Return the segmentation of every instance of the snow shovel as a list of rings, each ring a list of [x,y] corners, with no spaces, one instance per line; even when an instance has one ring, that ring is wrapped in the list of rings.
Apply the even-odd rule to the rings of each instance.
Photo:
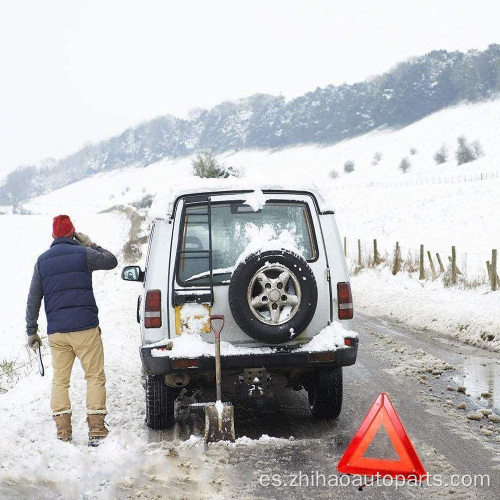
[[[215,335],[215,355],[216,389],[216,402],[205,405],[205,443],[221,441],[221,440],[235,442],[234,417],[234,408],[232,404],[228,403],[222,403],[221,398],[221,365],[220,342],[220,334],[224,326],[224,315],[210,315],[210,322],[211,328]],[[213,321],[220,320],[221,322],[220,328],[215,327]]]

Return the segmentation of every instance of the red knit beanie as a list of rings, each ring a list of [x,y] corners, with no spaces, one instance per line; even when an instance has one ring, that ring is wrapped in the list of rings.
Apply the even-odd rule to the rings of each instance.
[[[52,234],[53,238],[58,238],[63,237],[72,238],[75,232],[75,228],[68,215],[59,215],[53,218],[53,232]]]

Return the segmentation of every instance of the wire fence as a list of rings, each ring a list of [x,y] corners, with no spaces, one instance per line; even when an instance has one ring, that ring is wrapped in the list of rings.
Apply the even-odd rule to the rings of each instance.
[[[402,271],[417,275],[419,279],[434,280],[441,278],[446,285],[460,285],[466,288],[472,288],[480,286],[490,286],[492,290],[500,289],[500,279],[496,259],[497,252],[495,248],[490,252],[463,252],[455,247],[439,248],[422,245],[418,248],[407,246],[403,243],[397,242],[391,247],[380,247],[380,242],[376,239],[371,240],[350,238],[345,237],[343,241],[345,255],[351,272],[355,274],[362,269],[383,266],[389,267],[396,274]]]
[[[473,182],[478,182],[500,178],[500,171],[488,172],[465,175],[438,177],[427,177],[403,180],[387,181],[371,181],[354,183],[346,182],[336,182],[332,183],[332,187],[334,188],[390,188],[409,187],[425,185],[450,184]]]

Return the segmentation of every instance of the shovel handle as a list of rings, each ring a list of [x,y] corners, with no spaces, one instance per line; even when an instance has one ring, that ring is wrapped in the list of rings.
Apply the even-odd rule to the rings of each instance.
[[[216,338],[220,338],[220,334],[224,327],[225,322],[225,318],[224,315],[211,315],[210,318],[210,323],[211,329],[214,333]],[[213,322],[214,320],[218,320],[221,321],[220,329],[216,327]]]
[[[220,343],[220,334],[224,326],[225,318],[224,320],[224,315],[210,315],[210,322],[211,328],[215,335],[215,357],[216,379],[216,393],[217,401],[221,401],[221,366]],[[220,327],[218,329],[213,323],[214,320],[218,320],[221,321]]]

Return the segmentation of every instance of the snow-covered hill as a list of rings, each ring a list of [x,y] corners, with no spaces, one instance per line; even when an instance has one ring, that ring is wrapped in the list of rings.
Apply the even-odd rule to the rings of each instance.
[[[341,233],[353,238],[369,239],[377,237],[384,246],[393,245],[395,241],[416,248],[421,242],[440,250],[454,244],[462,251],[487,252],[494,246],[500,246],[500,178],[500,143],[497,138],[500,127],[500,99],[471,105],[462,105],[443,110],[400,130],[380,130],[327,147],[304,146],[275,150],[245,150],[222,155],[218,158],[224,163],[242,169],[244,176],[254,184],[316,183],[336,208]],[[138,202],[145,197],[180,184],[203,184],[203,180],[194,177],[191,170],[191,156],[177,160],[164,160],[144,168],[127,168],[99,174],[32,200],[25,207],[36,213],[95,213],[117,204]],[[476,161],[458,166],[454,157],[458,136],[464,135],[470,140],[479,139],[485,154]],[[443,144],[448,148],[449,160],[441,165],[435,163],[433,156]],[[406,156],[412,165],[405,175],[398,169],[401,159]],[[347,174],[342,170],[346,160],[354,161],[354,172]],[[383,156],[376,166],[371,163],[376,152]],[[336,180],[329,176],[333,169],[340,175]]]
[[[283,97],[258,94],[236,101],[224,102],[187,120],[169,116],[160,117],[126,130],[121,134],[95,144],[89,144],[65,158],[19,168],[0,183],[0,203],[9,204],[22,202],[100,172],[106,172],[129,165],[146,166],[165,158],[178,158],[205,150],[221,153],[246,149],[281,148],[304,144],[331,145],[385,127],[395,128],[406,126],[432,114],[462,102],[474,103],[493,98],[499,93],[500,44],[492,44],[485,51],[451,52],[439,50],[400,63],[385,73],[357,83],[323,87],[287,101]]]

